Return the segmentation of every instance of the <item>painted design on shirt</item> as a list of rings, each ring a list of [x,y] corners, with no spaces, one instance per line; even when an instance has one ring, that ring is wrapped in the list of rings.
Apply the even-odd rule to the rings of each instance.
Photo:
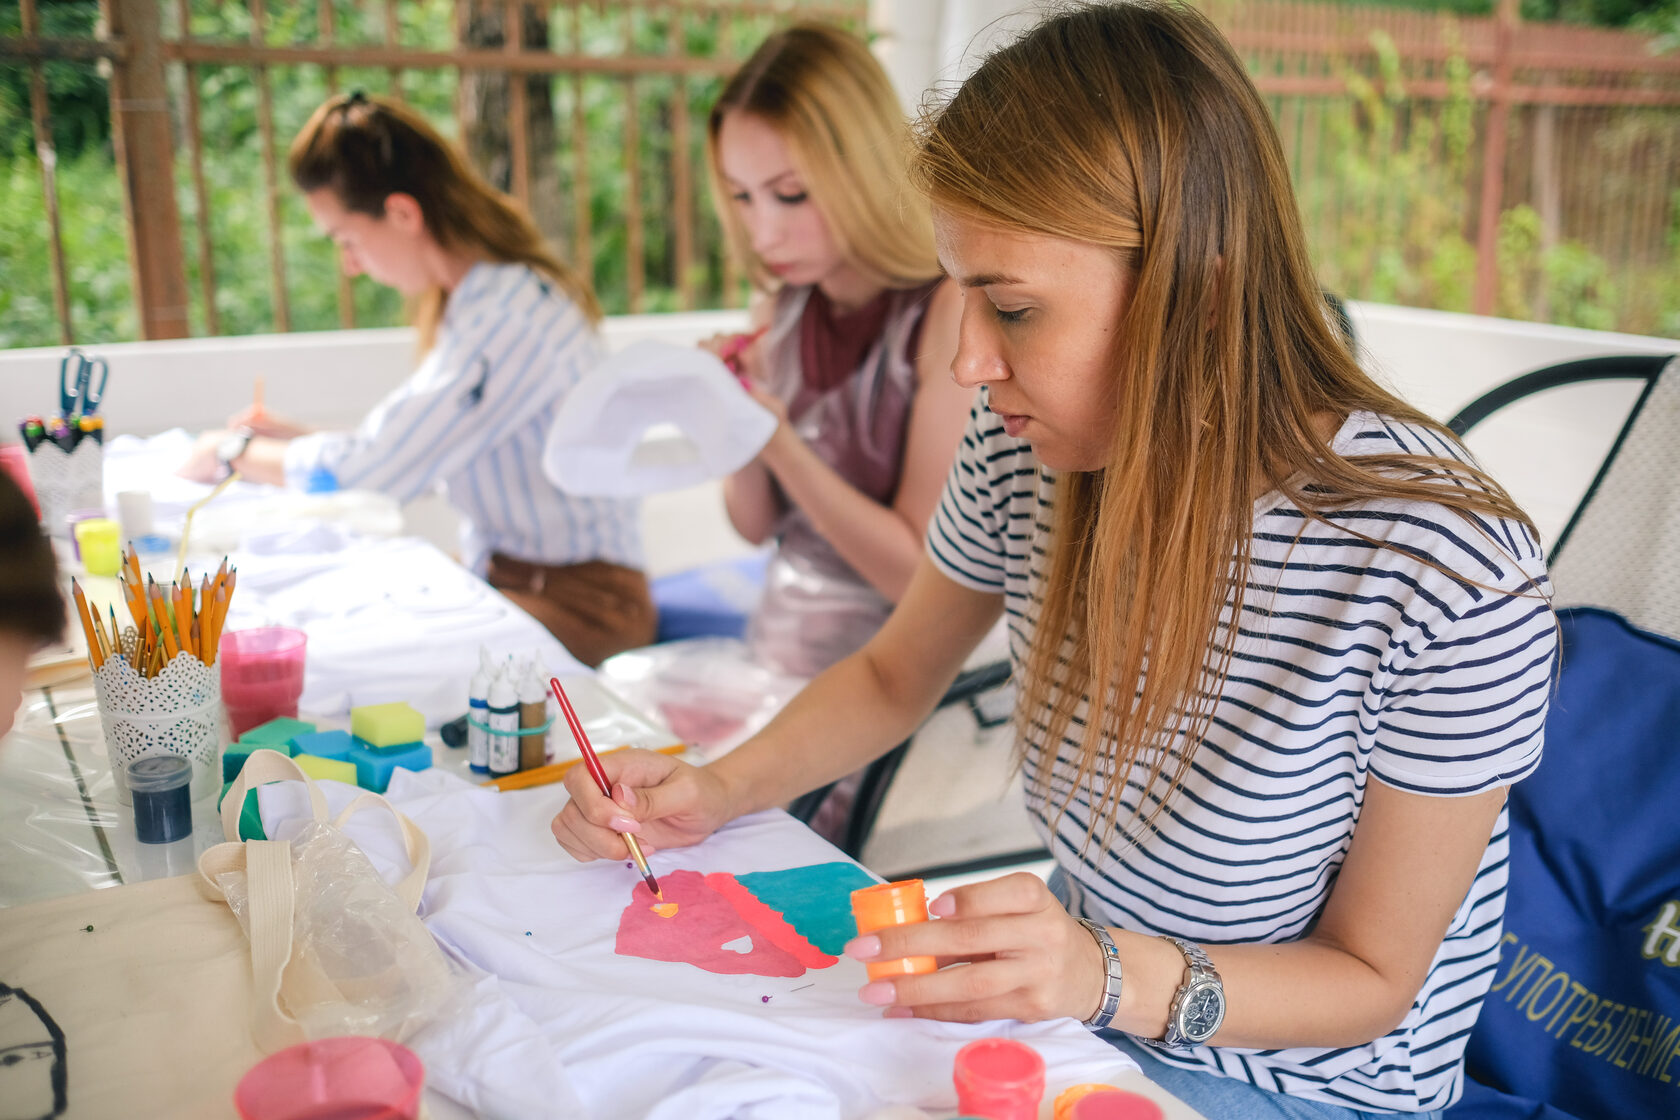
[[[620,919],[615,949],[617,955],[688,964],[718,975],[753,975],[792,978],[837,964],[839,948],[856,933],[849,909],[850,890],[874,882],[863,870],[844,861],[741,875],[680,870],[660,875],[664,903],[655,899],[644,882],[636,885]]]

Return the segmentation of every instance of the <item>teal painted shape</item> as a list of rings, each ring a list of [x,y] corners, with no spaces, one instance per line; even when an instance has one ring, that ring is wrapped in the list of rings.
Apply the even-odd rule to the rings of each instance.
[[[837,861],[776,871],[736,874],[736,879],[764,904],[777,912],[809,942],[832,956],[841,956],[844,944],[858,934],[849,899],[853,890],[875,885],[878,881],[855,864]]]

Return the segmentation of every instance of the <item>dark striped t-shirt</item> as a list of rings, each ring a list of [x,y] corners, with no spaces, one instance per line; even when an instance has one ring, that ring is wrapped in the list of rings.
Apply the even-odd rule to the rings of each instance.
[[[1047,789],[1028,781],[1028,808],[1073,888],[1073,913],[1146,934],[1169,933],[1203,943],[1278,943],[1303,937],[1322,911],[1352,838],[1369,776],[1402,790],[1441,796],[1467,795],[1520,780],[1538,764],[1556,645],[1541,549],[1519,524],[1468,518],[1436,504],[1371,501],[1312,523],[1275,492],[1256,501],[1245,600],[1227,680],[1185,783],[1138,844],[1085,845],[1092,789],[1070,789],[1079,748],[1065,737]],[[1506,887],[1507,819],[1502,810],[1472,887],[1454,918],[1411,1010],[1397,1029],[1367,1045],[1337,1049],[1197,1047],[1161,1057],[1314,1099],[1367,1110],[1424,1111],[1445,1107],[1459,1096],[1464,1045],[1497,961]],[[1029,592],[1041,576],[1055,479],[1023,441],[1009,438],[981,399],[975,407],[927,541],[941,571],[963,586],[1004,595],[1013,665],[1020,673],[1034,631]],[[1334,439],[1340,454],[1423,453],[1463,460],[1465,452],[1436,433],[1366,413],[1352,416]],[[1132,772],[1119,811],[1124,823],[1137,806],[1147,769]],[[1038,773],[1040,743],[1027,754],[1027,775]],[[1343,526],[1383,542],[1380,549],[1341,530]],[[1217,637],[1223,641],[1231,620],[1227,607]]]

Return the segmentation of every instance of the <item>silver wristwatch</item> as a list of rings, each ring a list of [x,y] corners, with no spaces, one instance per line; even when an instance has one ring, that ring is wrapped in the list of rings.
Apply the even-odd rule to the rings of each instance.
[[[1098,1009],[1090,1018],[1083,1021],[1083,1025],[1093,1030],[1107,1028],[1118,1012],[1122,989],[1123,973],[1117,949],[1111,936],[1106,928],[1086,918],[1078,918],[1079,923],[1094,937],[1103,953],[1106,973],[1104,995]]]
[[[1138,1037],[1139,1041],[1162,1048],[1182,1048],[1206,1042],[1220,1027],[1226,1012],[1226,1001],[1221,979],[1215,967],[1201,948],[1183,939],[1166,936],[1185,956],[1187,967],[1185,979],[1177,991],[1170,1006],[1164,1039]]]
[[[221,469],[220,475],[224,478],[233,472],[233,463],[244,454],[255,434],[251,427],[242,427],[225,436],[216,446],[215,455]]]

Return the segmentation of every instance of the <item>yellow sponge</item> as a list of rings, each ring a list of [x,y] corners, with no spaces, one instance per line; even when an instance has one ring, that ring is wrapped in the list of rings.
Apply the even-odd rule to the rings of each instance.
[[[308,754],[298,754],[293,761],[308,775],[316,780],[330,779],[354,786],[357,782],[357,773],[355,764],[351,762],[324,758]]]
[[[406,702],[398,702],[351,708],[351,733],[372,747],[387,747],[415,742],[423,739],[425,731],[424,717]]]

